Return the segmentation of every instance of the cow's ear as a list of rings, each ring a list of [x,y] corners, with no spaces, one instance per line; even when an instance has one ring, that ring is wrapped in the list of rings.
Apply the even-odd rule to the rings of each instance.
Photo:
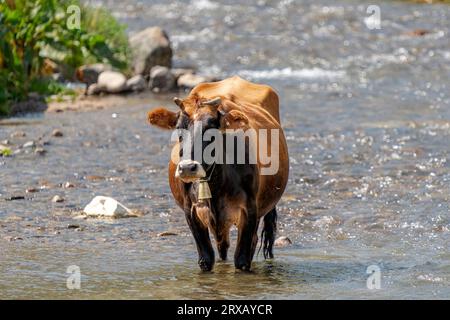
[[[246,115],[241,112],[237,110],[232,110],[221,115],[221,128],[224,129],[247,129],[249,126],[249,121]]]
[[[153,111],[148,112],[147,118],[149,123],[158,127],[165,129],[175,129],[178,118],[178,113],[170,111],[166,109],[161,107],[162,108],[158,108],[151,110]]]

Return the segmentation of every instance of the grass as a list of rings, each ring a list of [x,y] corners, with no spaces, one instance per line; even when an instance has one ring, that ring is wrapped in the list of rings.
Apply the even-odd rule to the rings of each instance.
[[[82,4],[77,0],[0,0],[0,115],[7,115],[10,111],[10,105],[20,101],[26,100],[32,91],[44,96],[74,94],[73,90],[69,90],[48,76],[53,70],[48,71],[48,65],[55,65],[64,78],[70,80],[74,78],[75,69],[84,64],[100,62],[109,64],[115,68],[124,72],[128,70],[130,53],[125,28],[108,11],[102,8],[93,8]],[[77,5],[81,10],[81,19],[79,28],[69,28],[67,23],[69,16],[66,12],[69,5]]]
[[[4,148],[0,149],[0,155],[3,157],[8,157],[12,155],[12,150],[9,148]]]

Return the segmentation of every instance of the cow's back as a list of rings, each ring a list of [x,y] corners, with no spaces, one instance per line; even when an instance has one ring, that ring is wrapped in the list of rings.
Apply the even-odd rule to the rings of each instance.
[[[211,99],[220,96],[238,104],[246,106],[253,105],[259,106],[266,110],[280,124],[279,109],[279,101],[278,96],[274,90],[270,86],[252,83],[237,76],[235,76],[218,82],[204,83],[197,85],[191,92],[191,94],[197,94],[197,95],[207,99]]]

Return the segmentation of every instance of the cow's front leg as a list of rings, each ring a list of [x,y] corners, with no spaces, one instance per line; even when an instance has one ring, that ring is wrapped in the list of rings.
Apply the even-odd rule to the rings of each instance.
[[[214,252],[209,235],[208,226],[203,223],[199,218],[196,211],[195,206],[194,208],[186,210],[185,211],[186,218],[191,231],[194,237],[196,244],[199,258],[198,263],[202,271],[208,271],[212,270],[215,260]]]
[[[238,227],[238,237],[236,250],[234,260],[236,269],[239,269],[249,271],[251,268],[251,264],[256,247],[258,238],[257,235],[257,231],[259,220],[257,216],[256,202],[253,200],[247,202],[247,210],[242,210],[240,220]]]

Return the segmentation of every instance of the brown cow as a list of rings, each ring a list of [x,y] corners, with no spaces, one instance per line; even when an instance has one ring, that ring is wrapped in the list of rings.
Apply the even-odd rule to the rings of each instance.
[[[209,229],[215,238],[221,259],[226,259],[229,242],[229,231],[232,224],[238,227],[238,237],[234,259],[235,267],[239,269],[250,270],[258,238],[257,231],[260,219],[265,219],[262,233],[264,258],[272,258],[277,215],[275,206],[280,199],[287,184],[289,167],[287,145],[280,125],[278,96],[271,87],[252,83],[237,77],[233,77],[217,82],[200,84],[193,89],[187,98],[182,100],[175,97],[174,101],[181,109],[176,113],[163,108],[154,109],[148,113],[148,121],[153,125],[167,129],[183,129],[192,135],[191,142],[187,142],[180,136],[172,151],[172,157],[169,163],[169,181],[172,193],[178,205],[184,210],[188,224],[196,241],[199,257],[199,267],[206,272],[212,269],[215,261],[213,248],[209,236]],[[244,141],[245,162],[239,162],[236,145],[224,146],[222,152],[227,156],[231,153],[231,162],[209,162],[195,157],[194,147],[188,148],[198,136],[210,129],[216,129],[225,139],[232,129],[242,129],[238,132],[256,132],[256,141],[248,136]],[[277,161],[276,172],[262,173],[269,166],[263,161],[259,152],[265,142],[267,151]],[[262,141],[259,132],[274,130],[279,133],[275,141],[270,140]],[[201,141],[201,150],[205,151],[210,141]],[[252,155],[256,157],[256,162],[250,162]],[[219,147],[213,154],[220,151]],[[179,161],[180,156],[185,160]],[[186,154],[185,150],[191,151]]]

